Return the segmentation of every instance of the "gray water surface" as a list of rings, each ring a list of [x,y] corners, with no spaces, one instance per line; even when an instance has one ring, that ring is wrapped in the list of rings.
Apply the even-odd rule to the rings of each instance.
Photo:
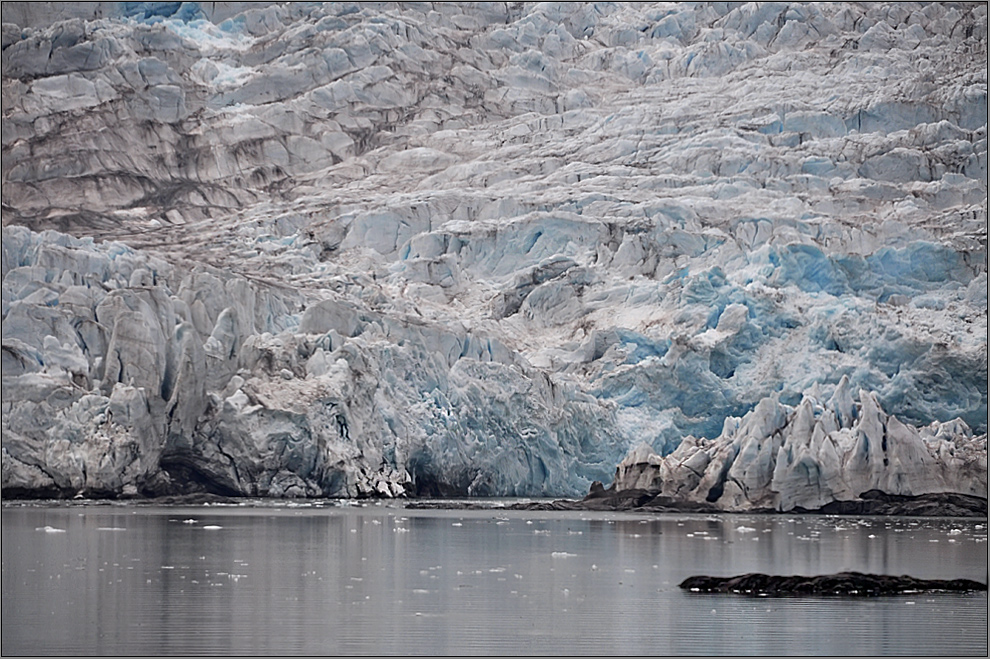
[[[753,598],[685,593],[676,584],[693,574],[729,575],[757,571],[780,574],[822,574],[844,570],[987,581],[987,522],[947,519],[665,515],[404,509],[386,505],[298,504],[188,507],[7,505],[2,510],[2,654],[772,654],[870,655],[885,654],[987,654],[987,595],[918,595],[858,600],[842,598]]]

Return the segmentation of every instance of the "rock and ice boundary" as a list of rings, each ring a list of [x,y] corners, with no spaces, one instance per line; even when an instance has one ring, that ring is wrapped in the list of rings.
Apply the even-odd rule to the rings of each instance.
[[[49,25],[3,3],[2,485],[4,496],[116,496],[196,493],[259,496],[580,496],[622,464],[619,481],[672,493],[678,500],[725,509],[823,507],[869,492],[986,494],[987,370],[987,8],[982,3],[287,3],[283,4],[105,3]]]

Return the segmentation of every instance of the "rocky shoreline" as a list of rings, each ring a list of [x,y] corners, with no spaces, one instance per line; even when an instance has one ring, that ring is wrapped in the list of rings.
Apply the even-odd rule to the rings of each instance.
[[[722,510],[710,504],[679,500],[642,490],[619,490],[603,489],[599,483],[585,499],[558,499],[550,501],[518,502],[505,507],[512,510],[557,511],[591,511],[719,514],[744,512],[748,514],[811,514],[865,516],[954,517],[987,518],[987,498],[955,493],[924,494],[916,496],[892,495],[877,491],[864,492],[857,500],[837,501],[817,509],[796,508],[788,511],[781,511],[769,508],[741,511]],[[490,503],[466,500],[413,500],[406,504],[406,508],[419,509],[483,509],[492,507]]]
[[[937,493],[912,496],[888,494],[878,490],[869,490],[855,499],[831,502],[818,508],[797,507],[786,511],[781,511],[770,508],[751,510],[745,512],[856,515],[925,516],[987,517],[987,498],[957,493]],[[719,509],[710,504],[685,501],[643,490],[610,490],[593,487],[592,492],[579,503],[588,510],[627,510],[661,512],[695,512],[699,513],[732,512]]]
[[[410,509],[426,509],[479,510],[490,509],[542,511],[577,511],[655,513],[716,514],[815,514],[826,515],[988,518],[988,506],[985,498],[955,493],[912,496],[891,495],[878,491],[865,492],[856,500],[834,502],[818,509],[797,508],[789,511],[766,509],[739,511],[721,510],[709,504],[679,500],[641,490],[607,490],[598,483],[584,499],[566,499],[519,501],[506,505],[493,503],[491,499],[456,498],[452,499],[395,499],[365,498],[361,502],[384,501]],[[299,504],[351,501],[348,499],[286,499],[228,496],[210,493],[196,493],[155,497],[81,498],[67,498],[35,496],[11,496],[5,492],[2,497],[3,503],[22,502],[26,504],[52,502],[62,505],[88,506],[108,503],[140,506],[159,505],[166,506],[233,505],[261,501],[275,503],[289,501]]]

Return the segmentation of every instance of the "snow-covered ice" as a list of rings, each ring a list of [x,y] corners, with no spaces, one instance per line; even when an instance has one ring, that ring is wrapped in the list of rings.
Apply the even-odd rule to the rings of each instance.
[[[208,491],[262,496],[581,495],[594,480],[609,482],[619,462],[682,470],[682,492],[705,499],[722,482],[721,506],[794,506],[869,490],[986,492],[987,372],[987,21],[985,4],[803,3],[294,3],[245,6],[228,15],[190,3],[126,3],[128,16],[63,11],[66,21],[30,25],[25,7],[5,2],[3,32],[3,411],[2,484],[5,494],[120,495]]]

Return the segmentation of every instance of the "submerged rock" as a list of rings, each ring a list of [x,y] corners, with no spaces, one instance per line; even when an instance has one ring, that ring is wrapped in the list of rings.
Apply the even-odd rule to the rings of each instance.
[[[843,572],[831,575],[809,576],[779,576],[755,573],[731,577],[691,576],[678,585],[681,589],[701,593],[731,593],[755,596],[797,596],[824,595],[868,597],[945,592],[978,592],[987,590],[987,584],[967,579],[939,580],[914,578],[906,575],[898,576],[867,574],[856,572]]]

